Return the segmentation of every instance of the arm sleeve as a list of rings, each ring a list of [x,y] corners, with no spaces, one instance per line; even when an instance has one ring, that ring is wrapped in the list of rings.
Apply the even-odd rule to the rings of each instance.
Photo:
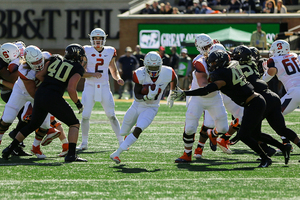
[[[214,83],[211,83],[206,86],[202,88],[200,88],[193,90],[184,91],[185,95],[188,96],[204,96],[210,93],[218,90],[218,86]]]

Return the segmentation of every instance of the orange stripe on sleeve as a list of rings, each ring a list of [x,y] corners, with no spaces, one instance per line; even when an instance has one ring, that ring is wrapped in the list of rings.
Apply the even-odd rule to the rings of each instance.
[[[172,81],[176,78],[176,74],[173,68],[172,70]]]
[[[202,72],[206,73],[206,70],[204,66],[201,62],[196,61],[194,64],[194,68],[195,68],[197,72]]]
[[[133,82],[139,84],[140,84],[136,74],[136,72],[134,72],[133,75]]]
[[[29,80],[27,77],[22,74],[23,73],[18,72],[20,78],[24,80]]]

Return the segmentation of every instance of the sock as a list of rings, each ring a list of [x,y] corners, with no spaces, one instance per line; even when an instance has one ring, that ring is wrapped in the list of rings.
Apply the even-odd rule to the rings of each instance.
[[[198,142],[197,148],[198,147],[199,147],[203,149],[205,144],[205,143]]]
[[[71,155],[75,155],[76,147],[76,143],[69,143],[69,150],[68,155],[73,156]]]
[[[33,144],[35,147],[40,145],[42,141],[41,139],[34,138],[34,140]]]
[[[133,143],[137,141],[137,139],[132,133],[128,135],[122,144],[121,144],[119,149],[122,149],[124,151],[128,149]]]
[[[220,137],[226,140],[229,140],[231,136],[231,135],[227,133],[225,134],[224,134]]]
[[[184,149],[185,153],[189,155],[190,153],[191,155],[192,150],[189,150],[185,149],[185,151]]]
[[[14,139],[8,147],[12,153],[12,150],[16,148],[20,142],[16,139]]]
[[[281,140],[282,138],[283,143],[290,143],[290,142],[286,137],[282,136],[281,135]]]
[[[90,126],[89,121],[89,119],[82,119],[81,127],[82,133],[82,144],[87,144],[88,142],[88,134]]]
[[[110,122],[113,130],[114,131],[119,143],[120,146],[123,141],[123,136],[120,135],[120,124],[117,118],[115,116],[114,118],[110,118]]]
[[[61,139],[62,144],[67,143],[68,143],[68,141],[65,137],[62,141]]]

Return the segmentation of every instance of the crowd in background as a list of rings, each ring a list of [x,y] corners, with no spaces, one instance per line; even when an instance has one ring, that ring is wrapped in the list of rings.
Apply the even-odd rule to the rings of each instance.
[[[298,0],[179,0],[175,5],[171,5],[170,2],[166,2],[154,1],[152,4],[146,3],[144,8],[140,11],[140,14],[207,14],[230,13],[287,13],[288,11],[285,5],[298,5]],[[221,6],[217,9],[212,9],[217,6]]]

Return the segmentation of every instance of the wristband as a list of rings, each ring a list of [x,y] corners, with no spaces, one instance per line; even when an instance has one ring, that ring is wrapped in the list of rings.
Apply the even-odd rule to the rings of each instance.
[[[0,84],[3,84],[3,79],[0,79]]]
[[[82,108],[82,105],[79,99],[78,100],[75,104],[78,109]]]

